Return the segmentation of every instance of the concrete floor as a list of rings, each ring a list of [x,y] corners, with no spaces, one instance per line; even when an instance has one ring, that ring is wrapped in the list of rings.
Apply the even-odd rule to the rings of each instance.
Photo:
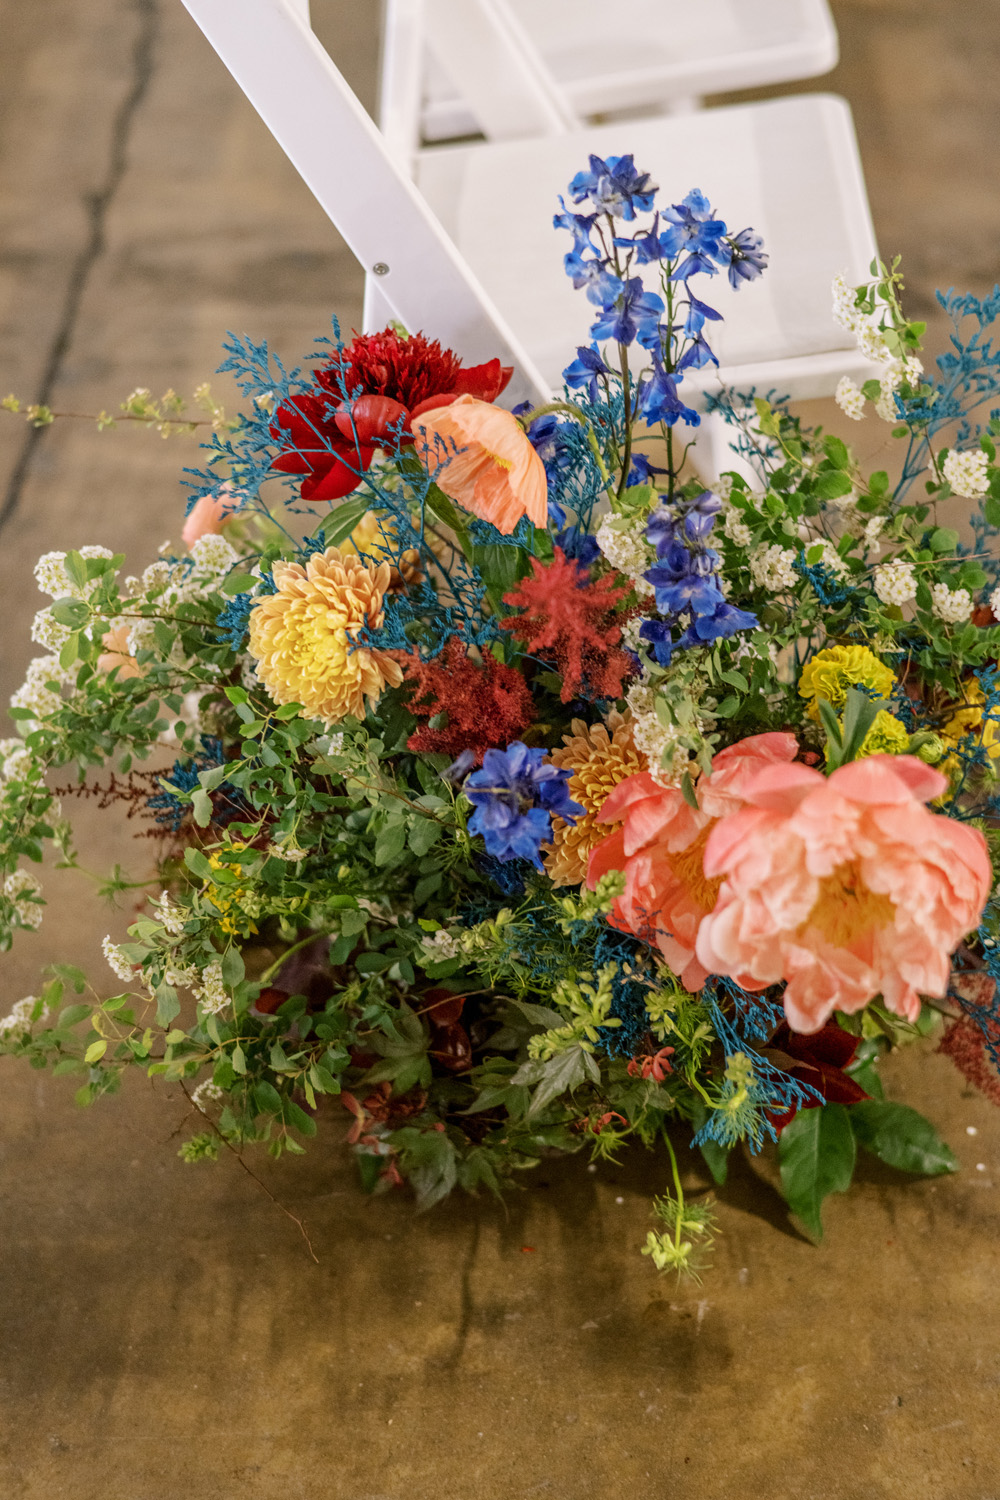
[[[459,1199],[419,1220],[404,1196],[364,1200],[337,1145],[344,1126],[333,1117],[305,1159],[253,1169],[308,1226],[321,1263],[311,1261],[297,1230],[232,1160],[190,1169],[175,1158],[184,1102],[140,1081],[87,1114],[73,1107],[70,1085],[4,1062],[0,1141],[0,1327],[0,1500],[405,1500],[743,1500],[1000,1500],[1000,1318],[996,1295],[1000,1116],[928,1049],[900,1056],[887,1072],[890,1095],[924,1109],[960,1154],[961,1176],[924,1183],[863,1163],[855,1191],[827,1207],[828,1241],[818,1250],[793,1233],[763,1166],[739,1165],[720,1196],[724,1237],[703,1288],[675,1288],[638,1256],[664,1161],[632,1156],[621,1169],[557,1162],[505,1206]],[[360,279],[352,260],[176,0],[0,0],[0,202],[0,386],[82,412],[111,406],[138,385],[189,392],[214,369],[223,330],[252,331],[295,359],[334,310],[349,328],[360,320]],[[1000,17],[994,0],[834,0],[844,62],[827,81],[853,104],[881,246],[904,254],[914,311],[926,316],[937,282],[982,290],[997,278],[1000,208],[991,173],[997,141]],[[64,423],[35,437],[0,412],[0,595],[6,603],[0,694],[5,699],[32,654],[27,627],[40,602],[29,569],[42,550],[99,541],[124,547],[137,563],[178,526],[183,442]],[[40,935],[0,960],[4,1006],[35,988],[38,964],[50,958],[99,963],[99,938],[128,917],[98,909],[81,878],[51,874],[52,905]],[[374,0],[314,0],[318,29],[369,101],[376,45]],[[85,842],[95,868],[112,861],[105,820],[89,818]]]

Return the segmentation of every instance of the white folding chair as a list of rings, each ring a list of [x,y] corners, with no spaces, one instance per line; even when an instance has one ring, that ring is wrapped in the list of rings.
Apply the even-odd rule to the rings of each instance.
[[[699,185],[735,230],[750,224],[763,234],[772,260],[766,275],[736,296],[721,276],[712,281],[709,298],[727,318],[713,342],[722,361],[721,380],[740,389],[777,387],[798,398],[830,393],[840,374],[870,371],[830,314],[830,281],[838,269],[862,280],[876,248],[848,106],[832,96],[812,95],[613,126],[570,128],[554,120],[546,137],[412,151],[414,115],[401,106],[420,33],[420,0],[401,0],[414,44],[385,59],[396,71],[383,138],[307,25],[307,0],[183,0],[369,274],[379,298],[369,297],[368,314],[383,324],[386,307],[409,328],[424,330],[476,361],[498,355],[516,368],[507,400],[543,400],[561,388],[561,371],[586,336],[593,309],[562,275],[563,237],[552,233],[551,219],[558,195],[592,152],[602,156],[631,151],[671,201]],[[480,64],[495,73],[503,59],[493,52]],[[526,94],[538,93],[537,80],[521,77]],[[719,441],[718,423],[708,424],[713,446]]]
[[[615,0],[613,10],[602,0],[503,0],[507,31],[515,27],[531,39],[572,111],[581,121],[599,115],[678,113],[699,107],[704,96],[820,76],[835,66],[838,58],[837,34],[827,0]],[[498,121],[462,91],[465,68],[462,31],[476,32],[476,0],[457,0],[465,24],[457,25],[456,0],[426,0],[426,54],[421,63],[421,134],[427,143],[481,132],[491,139],[530,133],[530,121],[514,111]]]

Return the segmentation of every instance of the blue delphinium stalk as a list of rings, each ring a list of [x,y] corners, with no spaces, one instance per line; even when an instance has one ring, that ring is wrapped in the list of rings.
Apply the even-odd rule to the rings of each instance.
[[[520,858],[531,860],[538,870],[543,869],[538,849],[552,837],[551,813],[555,814],[572,823],[586,811],[569,797],[568,786],[572,772],[545,762],[546,751],[515,740],[503,751],[492,749],[486,751],[482,768],[468,777],[465,783],[465,793],[476,809],[468,825],[472,833],[483,835],[488,854],[502,861]]]
[[[649,517],[646,533],[657,554],[657,562],[643,575],[655,588],[656,605],[664,619],[645,621],[640,628],[640,637],[650,643],[655,659],[662,665],[668,665],[674,648],[708,644],[756,626],[756,616],[727,603],[719,582],[719,554],[708,544],[722,503],[713,492],[706,490],[691,500],[662,505]],[[683,633],[675,641],[672,626],[684,624]]]

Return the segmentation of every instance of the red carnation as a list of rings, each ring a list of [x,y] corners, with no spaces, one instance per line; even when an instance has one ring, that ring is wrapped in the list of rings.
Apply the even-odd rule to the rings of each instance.
[[[627,585],[616,586],[615,575],[609,573],[593,582],[556,546],[553,562],[547,563],[531,557],[533,576],[522,580],[517,589],[505,595],[503,603],[524,610],[522,615],[502,621],[503,628],[516,632],[526,643],[528,651],[554,660],[563,678],[561,701],[565,703],[582,694],[591,699],[622,697],[624,679],[635,670],[628,655],[617,646],[622,634],[616,619],[616,606],[629,592]]]
[[[397,432],[408,442],[411,418],[432,407],[449,404],[466,392],[485,402],[493,402],[509,382],[512,371],[497,359],[475,367],[463,368],[459,356],[419,333],[404,338],[391,327],[378,334],[358,335],[326,366],[315,373],[324,394],[295,396],[279,408],[270,431],[284,449],[272,466],[284,472],[305,475],[301,489],[303,499],[317,501],[339,499],[354,489],[370,464],[374,448],[392,440]]]
[[[784,1054],[776,1061],[792,1076],[811,1086],[822,1095],[822,1100],[813,1100],[781,1113],[768,1111],[767,1118],[778,1132],[786,1126],[799,1110],[819,1107],[822,1102],[854,1104],[870,1097],[844,1070],[855,1056],[860,1040],[834,1022],[829,1022],[816,1033],[805,1035],[793,1032],[783,1021],[769,1043],[766,1051]]]
[[[520,673],[486,652],[481,667],[469,657],[459,637],[452,637],[439,657],[427,662],[414,655],[394,654],[415,689],[408,706],[415,716],[429,720],[443,714],[448,718],[445,727],[420,726],[408,739],[408,748],[416,752],[443,753],[454,758],[467,749],[474,755],[476,764],[481,764],[485,749],[502,746],[517,738],[534,716],[534,707],[528,686]]]

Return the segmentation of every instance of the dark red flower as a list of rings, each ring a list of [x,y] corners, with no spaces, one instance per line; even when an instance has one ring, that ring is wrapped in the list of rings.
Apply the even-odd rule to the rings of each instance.
[[[498,661],[490,652],[485,653],[482,666],[471,660],[460,638],[452,636],[441,655],[426,663],[414,654],[394,653],[408,681],[415,685],[408,707],[416,717],[430,720],[444,715],[447,722],[432,729],[429,724],[421,725],[406,741],[410,751],[447,754],[455,758],[467,749],[480,765],[486,749],[502,746],[517,738],[535,715],[530,689],[519,671]]]
[[[300,491],[304,500],[319,502],[338,499],[351,492],[371,463],[374,448],[400,437],[407,442],[411,418],[434,406],[448,404],[464,393],[492,403],[508,383],[512,370],[495,359],[482,365],[463,369],[459,356],[418,333],[406,338],[391,328],[377,334],[358,335],[326,366],[315,373],[323,394],[293,396],[277,410],[270,431],[283,450],[272,466],[283,472],[305,475]]]
[[[937,1049],[949,1057],[968,1080],[995,1104],[1000,1104],[1000,1077],[992,1055],[1000,1051],[1000,1021],[996,1001],[996,983],[985,970],[952,971],[950,989],[961,998],[964,1013],[948,1026]]]
[[[504,604],[524,610],[522,615],[502,620],[502,626],[525,640],[529,651],[554,661],[563,679],[560,698],[565,704],[583,693],[592,700],[622,697],[624,678],[634,673],[631,658],[617,646],[622,632],[615,620],[617,604],[629,593],[628,585],[616,586],[616,575],[609,573],[590,583],[575,561],[570,561],[556,545],[552,562],[545,563],[532,556],[533,577],[522,579],[516,590],[504,595]]]
[[[794,1033],[784,1021],[778,1028],[765,1050],[766,1054],[779,1054],[771,1059],[793,1076],[808,1084],[823,1096],[821,1101],[812,1100],[800,1107],[806,1109],[819,1107],[822,1102],[854,1104],[870,1097],[844,1070],[854,1057],[861,1040],[830,1021],[818,1032],[808,1035]],[[767,1118],[779,1133],[799,1111],[795,1107],[784,1112],[767,1112]]]

